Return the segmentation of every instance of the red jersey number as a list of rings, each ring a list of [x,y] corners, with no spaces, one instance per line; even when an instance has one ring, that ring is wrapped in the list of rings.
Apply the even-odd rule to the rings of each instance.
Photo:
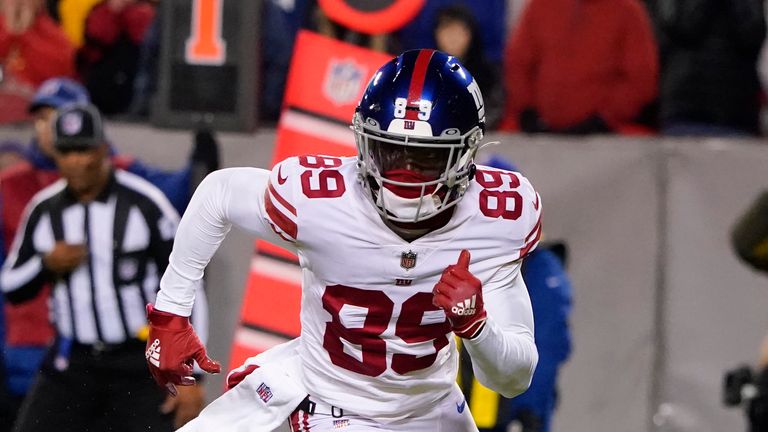
[[[323,308],[331,314],[332,320],[326,324],[323,347],[328,351],[332,363],[347,370],[369,376],[378,376],[387,370],[387,343],[380,337],[386,329],[392,316],[395,304],[383,291],[367,290],[339,285],[327,287],[322,298]],[[395,334],[407,343],[415,343],[433,341],[435,353],[424,356],[396,353],[392,357],[392,369],[399,374],[404,374],[431,366],[437,358],[437,353],[449,343],[448,336],[451,330],[447,320],[429,324],[421,324],[426,312],[440,310],[432,304],[432,293],[423,292],[414,294],[403,303],[400,315],[395,325]],[[346,305],[366,309],[364,322],[353,327],[346,327],[341,319],[341,311]],[[342,339],[361,348],[362,361],[344,351]]]
[[[520,186],[520,180],[513,172],[477,170],[476,179],[479,184],[485,189],[481,191],[479,198],[479,204],[481,212],[486,216],[492,218],[501,218],[511,220],[516,220],[522,215],[523,197],[518,191],[514,190]],[[497,190],[502,187],[505,190]]]
[[[432,354],[420,357],[415,355],[398,353],[393,354],[392,361],[392,369],[399,374],[405,374],[409,372],[426,368],[432,365],[437,357],[437,353],[450,342],[446,336],[451,330],[447,320],[431,324],[421,324],[425,312],[440,310],[432,304],[433,294],[429,292],[421,292],[415,294],[404,302],[402,306],[400,316],[396,324],[395,334],[407,343],[426,342],[432,340],[435,352]]]
[[[322,298],[323,308],[332,315],[332,320],[326,324],[323,346],[329,352],[331,360],[334,364],[348,370],[369,376],[378,376],[386,370],[386,342],[379,337],[386,329],[394,307],[393,303],[382,291],[372,291],[338,285],[327,287]],[[367,309],[366,315],[361,327],[348,328],[342,323],[340,315],[343,307],[347,305]],[[350,343],[360,346],[362,353],[362,361],[344,352],[342,338]]]
[[[334,169],[340,166],[342,162],[340,158],[324,156],[301,156],[299,159],[299,164],[308,169],[300,175],[302,191],[307,198],[336,198],[342,196],[345,192],[345,186],[343,176],[338,170]]]

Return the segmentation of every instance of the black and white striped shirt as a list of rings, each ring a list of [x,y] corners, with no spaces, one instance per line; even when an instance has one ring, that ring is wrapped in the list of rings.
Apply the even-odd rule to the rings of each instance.
[[[46,284],[52,284],[54,319],[59,335],[83,344],[107,343],[116,344],[138,337],[146,326],[145,305],[155,300],[160,277],[166,268],[179,218],[178,214],[161,191],[140,177],[122,170],[115,169],[104,191],[93,202],[81,203],[71,193],[63,179],[37,193],[28,206],[0,276],[0,284],[8,302],[17,303],[34,298]],[[44,267],[42,258],[53,249],[57,241],[86,245],[88,252],[86,259],[69,274],[55,275]],[[207,326],[207,305],[203,304],[193,312],[193,321],[199,332]],[[205,295],[198,289],[198,299],[204,301]]]

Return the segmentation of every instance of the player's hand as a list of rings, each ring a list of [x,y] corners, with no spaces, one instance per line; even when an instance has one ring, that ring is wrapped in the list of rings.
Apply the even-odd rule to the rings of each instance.
[[[147,349],[145,354],[151,374],[157,383],[162,387],[166,388],[171,395],[176,396],[177,392],[175,385],[189,386],[195,384],[195,380],[192,376],[193,368],[193,360],[197,362],[200,368],[209,373],[218,373],[222,370],[220,364],[207,356],[205,348],[199,339],[191,325],[188,317],[184,317],[163,311],[155,310],[152,304],[147,304],[147,310],[149,325],[149,335],[147,341]]]
[[[444,271],[439,281],[433,289],[433,304],[444,310],[455,334],[460,337],[471,339],[478,335],[484,326],[487,316],[484,306],[482,295],[482,283],[469,271],[470,253],[466,250],[462,250],[456,264],[448,266]]]
[[[57,241],[52,251],[43,257],[43,263],[46,268],[58,274],[63,274],[74,270],[84,260],[87,255],[87,249],[85,245],[81,244],[69,244],[63,241]]]
[[[160,407],[160,411],[164,414],[174,413],[174,429],[178,429],[198,416],[203,407],[205,393],[202,386],[195,385],[193,386],[179,387],[177,397],[167,396],[164,402]]]

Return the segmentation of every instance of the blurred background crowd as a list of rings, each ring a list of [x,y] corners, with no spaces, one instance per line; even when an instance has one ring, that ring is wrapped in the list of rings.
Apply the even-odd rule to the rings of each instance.
[[[735,195],[706,186],[719,207],[733,209],[713,216],[721,226],[717,245],[761,272],[765,270],[768,217],[763,196],[739,221],[733,240],[737,254],[731,253],[722,237],[767,179],[748,178],[765,158],[760,136],[768,133],[768,62],[764,0],[428,0],[412,20],[395,31],[370,34],[332,19],[320,0],[261,0],[259,10],[256,95],[259,131],[274,131],[285,109],[284,97],[296,38],[302,29],[382,53],[395,54],[407,49],[433,47],[455,56],[473,73],[485,98],[488,130],[509,141],[552,139],[571,145],[589,136],[609,139],[609,145],[639,138],[642,148],[658,140],[720,139],[749,141],[749,150],[727,154],[719,147],[710,164],[735,183],[755,183],[754,188]],[[555,197],[552,237],[529,261],[525,270],[536,317],[536,338],[542,358],[532,390],[511,402],[483,392],[465,372],[460,378],[482,431],[554,431],[552,417],[561,397],[557,374],[572,352],[571,303],[575,297],[576,321],[591,329],[594,314],[606,313],[615,318],[641,311],[656,321],[640,320],[638,345],[599,354],[628,369],[609,372],[628,381],[624,389],[641,380],[647,382],[632,401],[642,400],[647,431],[705,431],[706,415],[699,419],[660,401],[681,399],[678,393],[655,381],[655,375],[632,374],[630,367],[640,361],[649,370],[689,353],[667,347],[688,335],[661,334],[675,322],[665,316],[678,299],[665,295],[676,280],[663,263],[674,262],[679,252],[664,239],[686,237],[667,226],[689,223],[686,212],[674,213],[675,204],[692,204],[675,198],[689,183],[675,181],[675,166],[662,161],[671,153],[706,167],[711,161],[703,151],[667,146],[664,155],[626,143],[621,154],[585,146],[567,155],[580,166],[565,159],[562,145],[504,151]],[[5,260],[24,206],[34,193],[58,178],[51,156],[51,128],[58,109],[70,103],[93,103],[109,122],[121,125],[112,153],[115,164],[143,177],[160,187],[180,214],[200,178],[217,167],[242,163],[242,158],[220,163],[216,134],[211,125],[200,121],[191,137],[178,138],[190,149],[172,169],[123,154],[120,147],[130,141],[134,132],[149,127],[160,90],[169,10],[158,0],[0,0],[0,243]],[[567,205],[593,200],[609,206],[631,194],[614,197],[607,186],[615,173],[610,172],[595,195],[575,191],[570,179],[584,180],[584,171],[601,172],[603,160],[619,164],[633,184],[615,181],[611,186],[643,196],[643,205],[626,214],[616,207],[611,217],[627,216],[630,226],[600,242],[621,242],[621,253],[611,248],[604,254],[653,257],[652,270],[646,272],[638,260],[603,271],[599,260],[585,262],[582,239],[596,236],[592,230],[580,231],[581,217]],[[51,335],[44,316],[6,304],[7,326],[0,326],[3,366],[0,370],[0,431],[9,430],[38,370]],[[759,391],[743,393],[751,385],[767,387],[768,341],[754,371],[727,374],[726,403],[733,406],[758,400]],[[630,276],[617,275],[622,269],[648,278],[649,294],[618,300],[606,292]],[[575,261],[574,285],[601,293],[600,301],[590,304],[588,294],[572,293],[566,264]],[[598,414],[613,396],[608,392],[582,403]],[[574,352],[595,351],[575,327]],[[587,378],[570,375],[565,393],[577,394]],[[746,417],[757,418],[768,404],[749,403]],[[562,184],[542,182],[550,166]],[[588,287],[594,273],[604,273],[605,281]],[[740,280],[759,285],[766,282],[749,274]],[[744,324],[765,333],[766,321]],[[488,162],[506,168],[510,160],[498,157]],[[266,166],[270,151],[260,149],[260,160]],[[631,236],[645,227],[653,231],[641,238]],[[717,284],[696,279],[685,285]],[[737,353],[739,359],[761,352],[756,347],[753,353]],[[30,140],[19,140],[20,131],[29,132]],[[681,386],[687,393],[696,394],[698,388]],[[250,135],[229,140],[248,143]],[[696,326],[686,322],[679,327],[687,331]],[[562,430],[581,431],[561,423]],[[580,303],[590,312],[577,313]],[[733,364],[720,364],[722,373]],[[675,376],[675,367],[662,371]]]
[[[485,0],[480,2],[431,0],[408,25],[398,31],[370,36],[331,21],[313,0],[268,0],[262,4],[259,102],[262,121],[268,124],[278,118],[295,35],[299,29],[308,28],[336,38],[392,54],[415,47],[436,47],[460,58],[474,74],[487,100],[489,126],[506,131],[543,132],[573,134],[602,133],[686,135],[761,135],[765,129],[760,117],[766,100],[760,78],[768,69],[759,60],[766,32],[763,3],[758,0],[646,0]],[[2,67],[0,123],[27,120],[27,104],[38,86],[49,77],[68,77],[83,83],[96,106],[105,114],[140,121],[148,116],[150,100],[157,86],[162,19],[157,0],[2,0],[0,29],[0,57]]]

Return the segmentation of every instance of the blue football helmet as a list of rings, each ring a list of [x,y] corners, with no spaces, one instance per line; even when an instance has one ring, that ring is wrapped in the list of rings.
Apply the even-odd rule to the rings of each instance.
[[[435,50],[422,49],[407,51],[382,66],[371,78],[353,117],[353,128],[358,149],[358,172],[366,193],[381,215],[388,221],[410,223],[426,220],[457,204],[463,195],[474,173],[474,157],[483,137],[485,122],[483,97],[475,80],[456,58]]]

